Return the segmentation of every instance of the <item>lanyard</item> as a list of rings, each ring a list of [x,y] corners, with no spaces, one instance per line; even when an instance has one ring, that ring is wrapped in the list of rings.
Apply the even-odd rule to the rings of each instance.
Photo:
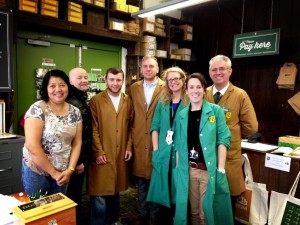
[[[172,113],[173,109],[172,104],[173,104],[171,100],[170,103],[170,111],[169,109],[170,113],[170,130],[172,130],[172,127],[174,119],[176,115],[177,110],[179,107],[181,100],[180,100],[178,104],[178,105],[174,111],[173,115]]]

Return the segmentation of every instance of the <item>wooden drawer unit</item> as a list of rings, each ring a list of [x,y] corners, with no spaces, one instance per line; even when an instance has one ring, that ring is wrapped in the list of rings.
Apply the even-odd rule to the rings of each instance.
[[[22,150],[24,143],[24,138],[22,137],[11,139],[6,139],[0,140],[0,194],[10,194],[18,192],[23,191],[21,179],[22,159]]]

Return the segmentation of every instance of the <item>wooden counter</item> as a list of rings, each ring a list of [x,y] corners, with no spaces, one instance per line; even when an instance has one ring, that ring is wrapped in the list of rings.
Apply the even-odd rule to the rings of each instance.
[[[291,163],[290,172],[287,172],[266,167],[265,166],[265,158],[266,152],[262,152],[245,149],[242,149],[242,153],[247,153],[251,166],[253,175],[254,182],[265,183],[268,191],[272,191],[271,190],[283,193],[288,193],[300,169],[300,159],[292,158]],[[300,188],[298,188],[296,192],[295,197],[300,198]]]

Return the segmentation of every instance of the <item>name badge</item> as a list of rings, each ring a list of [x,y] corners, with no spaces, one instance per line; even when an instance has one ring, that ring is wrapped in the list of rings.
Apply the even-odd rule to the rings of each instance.
[[[173,142],[172,137],[174,132],[170,130],[168,130],[166,138],[166,143],[169,145]]]

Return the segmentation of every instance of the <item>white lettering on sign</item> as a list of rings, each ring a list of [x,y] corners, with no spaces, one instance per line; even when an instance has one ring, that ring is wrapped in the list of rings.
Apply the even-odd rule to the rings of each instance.
[[[253,49],[264,49],[262,48],[269,49],[271,47],[271,43],[269,42],[256,42],[247,40],[240,43],[240,50],[245,50],[249,52]]]

